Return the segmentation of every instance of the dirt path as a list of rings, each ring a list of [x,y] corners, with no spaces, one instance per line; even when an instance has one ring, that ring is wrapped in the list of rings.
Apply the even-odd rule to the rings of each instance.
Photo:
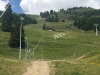
[[[50,75],[50,63],[53,62],[61,62],[59,61],[63,62],[67,62],[73,64],[78,64],[75,62],[63,60],[53,60],[51,61],[35,61],[31,62],[31,64],[23,75]]]
[[[49,62],[47,61],[35,61],[31,63],[31,65],[23,75],[50,75],[50,73]]]

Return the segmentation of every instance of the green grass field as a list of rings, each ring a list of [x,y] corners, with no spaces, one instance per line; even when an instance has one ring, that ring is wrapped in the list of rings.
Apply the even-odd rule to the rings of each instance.
[[[37,24],[39,25],[34,25],[26,26],[25,28],[26,32],[26,36],[29,38],[27,39],[30,44],[31,45],[29,45],[32,50],[36,45],[41,37],[41,36],[45,35],[44,36],[42,40],[39,45],[35,51],[34,59],[36,60],[38,59],[42,59],[42,53],[43,55],[44,60],[60,60],[73,61],[73,58],[76,59],[82,56],[85,56],[81,59],[73,62],[80,63],[78,64],[72,64],[65,62],[59,61],[61,62],[56,62],[52,63],[54,64],[56,69],[55,70],[55,75],[99,75],[100,73],[100,59],[99,61],[100,55],[100,49],[99,44],[100,46],[100,40],[99,36],[95,36],[95,32],[93,31],[86,31],[82,34],[80,30],[79,30],[75,27],[71,30],[70,30],[64,27],[69,24],[65,23],[48,23],[47,21],[46,25],[56,29],[57,31],[58,32],[53,32],[45,31],[41,30],[41,25],[43,25],[43,23]],[[63,33],[67,35],[65,35],[57,39],[54,39],[54,35],[60,34],[58,33]],[[59,28],[60,30],[64,30],[64,32],[59,32]],[[58,66],[55,65],[59,64],[58,65]],[[74,54],[75,51],[75,56]]]
[[[100,46],[100,40],[99,36],[95,36],[95,33],[92,31],[86,31],[82,34],[80,30],[75,27],[71,30],[66,28],[67,25],[72,24],[72,22],[64,22],[52,23],[46,22],[46,25],[52,28],[56,29],[56,32],[50,31],[52,32],[48,31],[42,30],[42,27],[44,23],[43,20],[39,19],[38,20],[38,24],[31,25],[27,25],[24,27],[25,31],[25,37],[27,37],[28,46],[31,50],[29,57],[36,59],[34,60],[39,60],[43,58],[45,60],[64,60],[68,61],[68,62],[64,62],[62,61],[58,62],[54,62],[51,64],[55,65],[55,75],[100,75]],[[8,44],[9,39],[10,35],[11,34],[7,33],[0,31],[1,36],[0,39],[0,75],[21,75],[25,70],[29,64],[30,61],[24,60],[24,57],[25,51],[23,48],[22,55],[22,60],[18,60],[19,49],[14,49],[9,47]],[[39,41],[42,36],[43,36],[43,38],[35,50],[33,56],[33,51]],[[70,61],[72,61],[76,63],[76,64],[67,63]],[[83,58],[76,61],[77,58],[84,56]],[[60,38],[55,39],[55,35],[57,38],[57,36]],[[62,31],[64,32],[61,32]]]
[[[73,64],[75,63],[61,62],[56,62],[52,63],[55,64],[55,69],[56,67],[55,71],[55,75],[100,75],[100,66],[96,66],[92,64],[88,63],[81,62],[79,63]]]
[[[41,52],[43,49],[44,55],[44,59],[66,59],[70,58],[69,59],[73,57],[74,49],[76,52],[76,58],[85,54],[90,53],[96,55],[94,54],[98,54],[99,51],[100,53],[99,48],[99,43],[100,45],[99,39],[100,41],[99,36],[95,36],[95,33],[92,31],[88,31],[83,33],[83,34],[80,32],[81,31],[75,28],[72,30],[67,29],[67,27],[65,30],[65,25],[68,25],[65,23],[46,23],[47,26],[50,26],[54,28],[56,25],[57,27],[56,31],[57,29],[58,31],[61,27],[61,29],[62,30],[64,30],[64,32],[55,32],[43,31],[41,27],[42,24],[43,26],[43,23],[40,23],[36,25],[29,25],[25,26],[25,28],[26,32],[25,32],[27,39],[28,37],[27,41],[29,42],[29,46],[32,50],[34,48],[42,36],[44,36],[42,40],[39,45],[35,51],[35,57],[36,59],[40,57],[39,56],[41,57]],[[64,33],[65,35],[57,39],[54,39],[54,35],[58,35],[60,33]],[[59,25],[62,25],[62,29],[61,26]]]
[[[0,31],[0,35],[1,33],[0,38],[0,75],[20,75],[25,71],[27,66],[29,65],[28,61],[24,60],[19,60],[18,57],[19,49],[13,49],[8,46],[9,37],[9,33],[4,32]],[[24,56],[24,53],[21,55]]]

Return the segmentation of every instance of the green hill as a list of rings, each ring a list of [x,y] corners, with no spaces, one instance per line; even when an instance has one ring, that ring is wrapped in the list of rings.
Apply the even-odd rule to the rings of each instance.
[[[9,33],[0,31],[1,36],[0,39],[0,75],[22,75],[22,73],[26,71],[27,65],[28,67],[32,59],[37,60],[42,60],[40,59],[51,61],[53,61],[52,63],[55,66],[53,66],[55,73],[55,75],[100,75],[100,59],[99,61],[100,55],[100,49],[99,44],[100,46],[100,40],[99,36],[95,36],[95,32],[93,30],[81,32],[77,27],[73,26],[72,26],[71,30],[68,26],[73,23],[72,19],[65,22],[46,22],[44,20],[45,19],[40,18],[37,16],[34,17],[38,20],[38,24],[32,24],[24,26],[25,32],[25,37],[27,37],[26,42],[28,42],[28,47],[31,51],[31,52],[27,54],[27,58],[28,59],[24,60],[25,56],[25,49],[22,49],[22,59],[20,60],[18,59],[19,53],[19,49],[17,48],[10,48],[8,45],[9,38],[10,34]],[[44,21],[46,25],[47,26],[56,30],[57,31],[43,30],[42,27],[44,23]],[[40,37],[43,37],[41,41],[40,40],[42,38]],[[41,42],[39,44],[39,40]],[[100,31],[99,34],[100,36]],[[58,60],[56,61],[53,60]],[[33,17],[32,15],[31,17]],[[38,43],[38,47],[37,45]]]
[[[73,8],[68,8],[67,10],[61,9],[57,12],[59,16],[59,19],[61,19],[61,18],[73,20],[76,16],[76,15],[80,15],[84,16],[82,14],[85,12],[89,12],[93,10],[95,10],[95,9],[88,7],[89,8],[85,7],[75,7]]]
[[[96,10],[96,9],[89,7],[72,7],[74,8],[69,8],[65,10],[66,9],[59,9],[59,11],[55,12],[57,11],[53,10],[42,12],[40,14],[41,17],[46,18],[51,17],[53,20],[52,16],[56,17],[54,16],[58,15],[58,17],[59,21],[66,20],[64,21],[69,20],[75,20],[76,17],[81,17],[85,15],[84,13],[89,12],[90,13],[95,10]]]
[[[34,19],[35,19],[39,17],[39,15],[32,15],[28,14],[26,15]]]

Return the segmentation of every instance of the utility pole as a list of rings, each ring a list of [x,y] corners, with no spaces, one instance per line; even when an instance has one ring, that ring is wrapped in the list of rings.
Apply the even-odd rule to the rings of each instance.
[[[28,42],[26,40],[25,45],[25,59],[27,59],[27,46]],[[24,39],[27,40],[27,37]]]
[[[75,58],[76,52],[75,54],[76,50],[74,50],[73,60],[75,60]]]
[[[34,54],[35,51],[33,47],[33,62],[35,59],[35,52]]]
[[[94,24],[95,27],[96,25],[96,37],[98,35],[98,31],[97,27],[100,26],[98,24]]]
[[[22,29],[22,22],[24,19],[21,15],[20,19],[21,19],[20,31],[20,46],[19,55],[19,59],[21,59],[21,41]]]

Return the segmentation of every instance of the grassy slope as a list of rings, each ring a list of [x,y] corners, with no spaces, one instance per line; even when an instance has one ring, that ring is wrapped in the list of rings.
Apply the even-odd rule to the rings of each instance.
[[[82,34],[80,31],[75,28],[71,31],[65,28],[65,27],[67,24],[67,22],[63,23],[59,22],[60,23],[48,23],[47,21],[46,25],[56,29],[57,30],[61,29],[62,30],[66,30],[65,32],[61,32],[62,33],[65,33],[66,35],[62,37],[55,40],[54,37],[55,34],[59,34],[60,32],[53,32],[46,31],[40,30],[42,29],[41,27],[43,24],[43,22],[38,23],[40,24],[34,25],[29,25],[25,27],[27,40],[29,43],[30,48],[33,49],[35,47],[42,35],[44,35],[44,37],[37,49],[36,52],[37,54],[38,52],[38,58],[40,54],[39,55],[39,51],[41,54],[41,49],[45,50],[44,51],[44,56],[47,56],[44,58],[51,59],[61,59],[73,57],[73,53],[75,49],[76,51],[76,57],[78,57],[90,52],[92,54],[91,52],[95,52],[96,55],[99,51],[99,44],[100,44],[99,40],[100,40],[99,36],[95,36],[94,34],[96,34],[92,31],[89,31]],[[61,57],[59,56],[60,54],[61,56]]]
[[[17,59],[12,59],[8,58],[0,57],[0,75],[22,75],[23,71],[24,73],[26,69],[29,64],[27,64],[29,63],[23,60],[22,61]]]
[[[11,34],[4,32],[0,31],[0,75],[21,75],[25,70],[27,65],[28,66],[29,65],[28,62],[23,60],[24,61],[18,60],[18,52],[19,54],[18,50],[20,49],[13,49],[8,46],[9,36]]]
[[[86,55],[83,59],[81,59],[74,62],[79,63],[77,64],[72,64],[65,62],[56,62],[52,63],[54,64],[56,69],[55,70],[55,75],[99,75],[100,73],[100,65],[99,67],[100,59],[99,61],[100,55],[100,49],[99,44],[100,46],[100,40],[99,36],[95,36],[95,33],[92,31],[84,32],[83,34],[76,28],[75,27],[72,31],[68,29],[65,29],[65,25],[66,27],[67,23],[46,23],[47,26],[50,26],[54,28],[59,31],[59,29],[62,30],[66,31],[61,33],[65,33],[66,35],[60,38],[56,39],[53,38],[53,35],[56,34],[60,33],[61,32],[53,32],[45,31],[41,30],[41,25],[43,25],[43,22],[41,21],[40,20],[38,25],[34,25],[26,26],[25,28],[26,32],[26,36],[28,37],[27,41],[29,42],[29,45],[32,51],[34,47],[35,47],[42,35],[44,35],[44,37],[43,39],[35,51],[35,54],[34,59],[42,59],[42,53],[43,55],[44,60],[63,60],[63,59],[67,61],[71,61],[73,60],[74,52],[75,49],[75,58],[82,57],[80,56]],[[59,26],[62,25],[61,27]],[[87,55],[85,54],[89,54]]]
[[[55,69],[56,67],[55,71],[55,75],[100,75],[100,66],[98,66],[88,63],[82,62],[77,64],[73,64],[66,62],[56,62],[52,63],[55,64]]]
[[[81,13],[88,12],[96,9],[90,8],[80,8],[76,9],[72,9],[70,10],[71,12],[72,13],[64,14],[64,12],[59,12],[61,11],[57,12],[59,16],[59,19],[63,18],[68,20],[70,18],[71,20],[71,17],[75,17],[75,16],[77,12],[81,14]],[[67,11],[69,10],[64,10]]]
[[[25,40],[28,42],[29,46],[30,49],[33,50],[40,39],[42,35],[43,36],[44,35],[43,39],[42,40],[39,45],[35,51],[35,54],[34,59],[41,59],[43,53],[43,58],[46,60],[71,60],[73,59],[74,51],[75,49],[76,56],[75,54],[75,58],[77,58],[83,55],[88,54],[81,60],[76,61],[78,62],[82,62],[78,64],[71,64],[64,62],[54,62],[55,68],[56,68],[55,72],[56,71],[55,75],[67,75],[65,74],[71,75],[75,75],[74,73],[75,71],[76,75],[99,75],[100,73],[99,73],[100,68],[99,66],[97,67],[96,65],[100,65],[100,60],[98,60],[100,57],[100,49],[99,44],[100,46],[100,40],[99,36],[95,36],[93,31],[89,31],[82,34],[77,28],[72,29],[74,30],[65,29],[66,25],[70,25],[68,24],[72,22],[70,22],[60,23],[62,22],[54,23],[48,23],[47,21],[46,25],[50,27],[54,28],[58,31],[60,30],[64,30],[64,32],[54,32],[44,31],[42,30],[42,26],[44,22],[40,19],[38,19],[38,24],[34,25],[29,25],[25,26],[25,33],[27,38],[29,39]],[[18,60],[18,49],[15,49],[9,48],[8,43],[9,37],[9,33],[7,33],[0,31],[1,36],[0,41],[0,75],[21,75],[22,72],[26,70],[25,69],[28,64],[26,61],[22,60],[23,61]],[[60,38],[56,39],[54,39],[54,35],[60,34],[58,33],[62,33],[66,34],[66,35]],[[24,56],[24,50],[23,52],[23,58]],[[30,56],[33,57],[33,55]],[[76,73],[78,72],[79,74]],[[97,73],[98,71],[98,74],[95,73]],[[5,71],[6,69],[6,73]],[[99,70],[96,70],[97,69]],[[67,71],[68,70],[70,71]]]

